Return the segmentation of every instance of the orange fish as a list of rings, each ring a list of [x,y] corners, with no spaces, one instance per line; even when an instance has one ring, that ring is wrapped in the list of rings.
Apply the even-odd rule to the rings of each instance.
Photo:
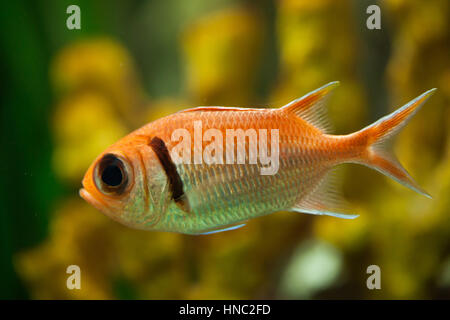
[[[126,136],[100,154],[85,174],[80,195],[87,201],[114,220],[133,228],[194,234],[205,234],[234,229],[243,226],[246,220],[280,211],[291,211],[344,218],[353,218],[357,216],[344,213],[341,203],[330,184],[330,173],[335,166],[344,163],[357,163],[373,168],[415,191],[429,197],[398,162],[389,147],[392,139],[419,109],[435,89],[429,90],[396,111],[359,131],[348,135],[332,135],[328,133],[324,111],[324,101],[338,82],[332,82],[278,109],[248,109],[217,107],[200,107],[179,112],[152,122]]]

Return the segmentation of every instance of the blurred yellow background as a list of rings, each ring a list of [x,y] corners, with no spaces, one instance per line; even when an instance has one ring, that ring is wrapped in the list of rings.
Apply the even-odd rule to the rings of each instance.
[[[0,15],[4,77],[9,77],[2,103],[2,124],[5,158],[1,221],[2,245],[0,298],[60,299],[311,299],[334,298],[387,299],[450,298],[450,60],[450,4],[447,0],[321,1],[298,0],[232,1],[170,1],[120,1],[116,3],[80,1],[82,30],[67,30],[65,25],[67,1],[51,5],[13,3]],[[253,220],[243,229],[206,236],[195,236],[128,229],[104,216],[78,196],[82,176],[93,159],[110,144],[141,125],[184,108],[200,105],[278,107],[335,79],[342,83],[329,102],[329,113],[336,133],[343,134],[358,130],[431,88],[439,89],[398,137],[395,148],[399,159],[421,186],[433,196],[432,200],[417,194],[365,167],[346,164],[342,169],[344,194],[361,216],[351,221],[292,213],[280,213]],[[366,29],[367,6],[377,3],[381,9],[381,30]],[[368,265],[379,265],[381,270],[381,290],[369,290],[366,285]],[[68,290],[66,267],[77,264],[81,269],[81,290]],[[23,24],[18,30],[22,38],[9,32],[17,24]],[[26,12],[19,20],[13,16]]]

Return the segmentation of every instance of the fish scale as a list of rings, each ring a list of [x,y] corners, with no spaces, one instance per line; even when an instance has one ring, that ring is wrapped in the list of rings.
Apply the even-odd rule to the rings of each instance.
[[[302,128],[296,119],[291,119],[275,113],[267,113],[265,109],[251,112],[232,111],[227,113],[215,112],[208,112],[192,115],[191,119],[184,119],[182,127],[192,131],[194,121],[201,121],[203,131],[213,128],[223,131],[226,137],[226,129],[264,129],[269,131],[273,129],[279,129],[280,153],[281,159],[278,177],[264,176],[259,174],[260,166],[256,165],[231,165],[227,164],[219,165],[183,165],[185,174],[181,173],[181,177],[186,188],[185,192],[188,198],[193,200],[192,214],[187,219],[207,221],[213,221],[205,217],[213,217],[218,219],[218,223],[223,225],[233,223],[289,208],[300,198],[305,195],[306,188],[300,188],[299,184],[307,185],[316,182],[308,168],[319,165],[319,153],[314,150],[314,136],[302,138],[308,143],[304,144],[298,143],[298,136]],[[178,128],[166,127],[162,139],[169,141],[171,132]],[[242,168],[243,176],[233,169],[233,176],[223,179],[227,175],[228,169],[238,167]],[[208,171],[213,173],[206,182],[199,183],[197,177],[202,176]],[[236,186],[237,193],[233,195],[225,188],[228,183]],[[245,210],[240,210],[240,203],[245,203]],[[245,188],[238,181],[246,181]],[[198,221],[192,221],[191,225],[199,225]],[[175,126],[179,125],[180,121],[174,121]],[[221,121],[210,121],[220,117]],[[270,147],[270,141],[268,141],[268,150]],[[169,148],[174,146],[168,143]],[[300,171],[299,166],[304,166]]]
[[[311,170],[299,169],[300,164],[304,162],[302,157],[297,159],[292,156],[290,164],[284,159],[280,164],[280,174],[278,178],[271,176],[259,176],[259,167],[255,165],[238,165],[244,169],[245,177],[238,174],[237,167],[228,165],[216,165],[212,168],[207,165],[191,165],[192,168],[186,170],[197,173],[182,176],[186,186],[185,191],[189,198],[196,199],[195,203],[202,203],[200,207],[194,207],[193,211],[198,213],[197,217],[201,219],[206,216],[214,216],[223,224],[260,216],[273,211],[278,211],[293,205],[295,201],[299,198],[298,194],[304,191],[301,187],[300,181],[304,184],[312,179]],[[207,171],[208,168],[214,170],[219,179],[210,179],[206,186],[196,182],[195,177],[200,176],[202,171]],[[236,193],[231,193],[228,187],[229,183],[235,187]],[[239,203],[245,203],[246,210],[239,210]],[[227,174],[232,167],[233,175],[223,179]],[[281,143],[281,148],[290,145]],[[244,187],[241,183],[246,182]]]

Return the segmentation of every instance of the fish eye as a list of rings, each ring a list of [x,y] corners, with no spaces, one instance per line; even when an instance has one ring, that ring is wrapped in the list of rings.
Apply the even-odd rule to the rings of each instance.
[[[117,156],[112,154],[106,154],[100,161],[97,166],[96,171],[96,184],[100,191],[107,194],[114,194],[118,195],[122,194],[125,190],[128,184],[128,176],[126,168],[124,161]]]
[[[123,178],[122,170],[121,169],[118,165],[114,164],[110,164],[103,170],[101,178],[103,182],[104,183],[111,187],[115,187],[119,186],[122,182]]]

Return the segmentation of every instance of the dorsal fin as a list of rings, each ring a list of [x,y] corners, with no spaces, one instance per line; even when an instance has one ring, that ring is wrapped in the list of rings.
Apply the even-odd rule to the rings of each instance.
[[[264,110],[264,108],[244,108],[234,107],[214,106],[201,106],[193,108],[192,108],[179,111],[179,113],[191,112],[204,111],[251,111]]]
[[[338,80],[327,84],[309,93],[298,99],[297,99],[282,107],[281,110],[288,113],[292,113],[318,128],[325,133],[329,133],[331,127],[327,118],[325,104],[330,92],[339,85]]]

